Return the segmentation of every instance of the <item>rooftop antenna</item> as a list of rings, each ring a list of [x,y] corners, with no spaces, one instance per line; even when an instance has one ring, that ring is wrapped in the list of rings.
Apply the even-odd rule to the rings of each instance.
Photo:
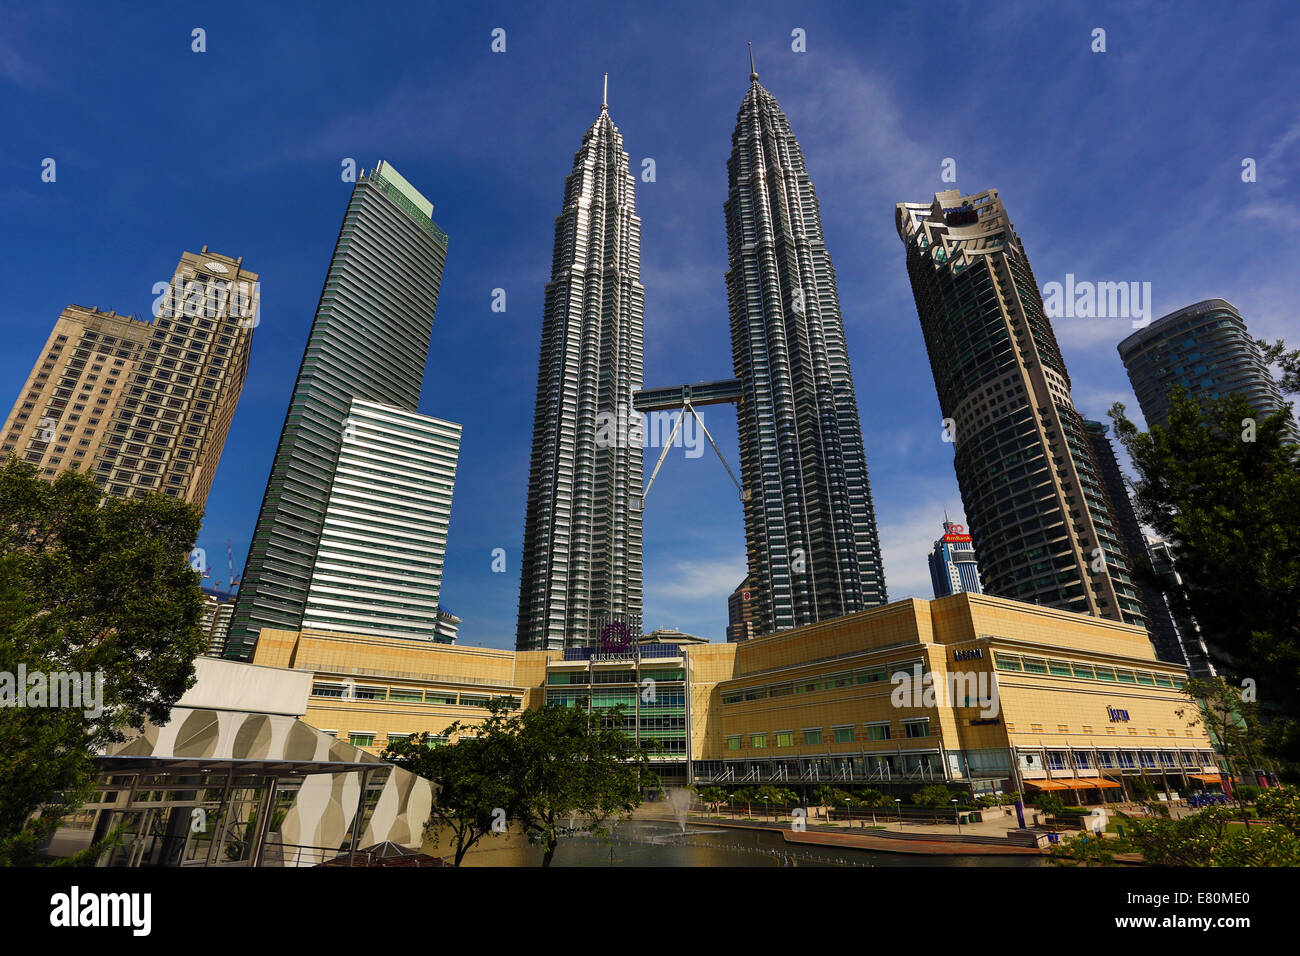
[[[602,96],[602,103],[601,107],[602,111],[607,111],[608,76],[607,71],[604,75],[604,86]]]
[[[749,54],[749,58],[751,70],[750,78],[752,83],[753,82],[758,80],[758,75],[755,68],[752,46],[752,42],[748,42]]]

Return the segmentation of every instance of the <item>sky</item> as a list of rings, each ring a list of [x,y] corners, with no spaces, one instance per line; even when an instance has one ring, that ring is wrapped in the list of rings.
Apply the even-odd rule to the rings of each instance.
[[[1300,339],[1296,313],[1300,156],[1300,7],[1293,3],[747,3],[733,8],[694,3],[392,3],[0,4],[0,279],[0,384],[16,397],[62,308],[72,303],[149,316],[154,282],[168,281],[182,251],[208,249],[242,259],[262,280],[262,310],[247,378],[197,541],[222,573],[228,541],[237,575],[247,552],[285,411],[349,193],[340,169],[389,161],[435,204],[434,220],[451,236],[419,411],[464,424],[441,603],[462,617],[461,644],[513,647],[543,295],[565,180],[583,135],[599,114],[602,74],[609,75],[609,110],[630,155],[642,232],[647,387],[731,377],[723,208],[730,138],[750,74],[745,42],[752,40],[761,81],[783,106],[807,159],[838,281],[891,600],[932,596],[925,558],[947,514],[962,522],[962,506],[893,216],[896,202],[929,202],[938,189],[999,189],[1039,282],[1150,282],[1153,318],[1210,296],[1232,301],[1257,337]],[[645,504],[645,624],[723,640],[727,597],[745,575],[744,530],[738,493],[715,456],[673,448]],[[1081,413],[1098,419],[1118,400],[1141,421],[1115,344],[1132,331],[1130,318],[1059,318],[1055,323]],[[734,410],[721,405],[701,410],[729,465],[739,471]],[[506,311],[492,311],[493,289],[506,290]],[[492,571],[495,548],[506,550],[506,571]],[[492,51],[495,30],[504,30],[505,52]]]

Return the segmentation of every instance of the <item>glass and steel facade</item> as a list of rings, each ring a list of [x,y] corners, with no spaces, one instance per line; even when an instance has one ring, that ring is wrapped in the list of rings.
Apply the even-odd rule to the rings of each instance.
[[[361,634],[386,634],[429,640],[445,640],[439,633],[439,600],[461,431],[460,425],[370,402],[353,400],[333,478],[303,617],[303,626]]]
[[[620,134],[605,106],[586,134],[565,184],[563,208],[556,220],[551,281],[546,285],[523,548],[516,645],[522,651],[595,644],[605,626],[617,622],[639,636],[642,605],[642,443],[632,415],[631,395],[642,386],[644,289],[640,281],[640,219],[636,216],[634,182]]]
[[[431,220],[432,204],[384,162],[357,180],[344,218],[288,410],[245,567],[225,657],[247,659],[262,627],[298,628],[302,622],[347,419],[354,398],[412,412],[417,408],[447,246],[447,235]]]
[[[886,588],[863,439],[832,261],[825,245],[817,198],[800,147],[776,99],[759,84],[756,72],[739,110],[728,167],[728,197],[724,207],[729,257],[726,276],[735,374],[742,384],[738,418],[749,575],[753,585],[756,632],[762,635],[884,604]]]
[[[971,537],[963,533],[962,527],[945,520],[943,536],[936,540],[933,548],[928,557],[929,568],[935,597],[940,598],[964,591],[978,594],[983,593],[980,583],[977,560]]]
[[[997,193],[994,189],[964,198],[956,189],[938,193],[931,204],[899,204],[895,210],[898,233],[906,248],[908,270],[936,385],[944,430],[955,446],[954,463],[986,593],[1141,625],[1145,618],[1084,421],[1072,403],[1068,373],[1023,246]]]
[[[1208,299],[1172,312],[1126,338],[1117,346],[1147,425],[1167,425],[1172,390],[1180,385],[1195,399],[1211,399],[1230,394],[1241,394],[1253,408],[1268,416],[1285,408],[1285,401],[1237,309],[1224,299]],[[1298,441],[1300,436],[1292,419],[1291,434]]]

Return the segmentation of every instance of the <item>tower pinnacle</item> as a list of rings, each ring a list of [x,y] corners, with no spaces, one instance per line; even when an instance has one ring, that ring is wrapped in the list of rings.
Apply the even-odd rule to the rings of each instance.
[[[752,46],[752,42],[748,42],[749,54],[749,58],[751,70],[750,78],[751,82],[756,82],[758,79],[758,75],[755,68]]]
[[[607,111],[608,107],[607,103],[608,83],[608,73],[604,73],[604,82],[601,107],[602,111]]]

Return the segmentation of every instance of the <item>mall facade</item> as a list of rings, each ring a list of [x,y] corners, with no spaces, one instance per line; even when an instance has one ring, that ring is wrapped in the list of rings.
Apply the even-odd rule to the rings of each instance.
[[[1100,803],[1134,795],[1138,778],[1157,791],[1184,792],[1220,786],[1220,761],[1185,689],[1186,669],[1157,660],[1145,629],[1109,620],[978,594],[962,593],[932,601],[909,599],[738,644],[641,643],[617,650],[582,648],[514,652],[321,631],[261,631],[254,663],[313,673],[304,722],[365,752],[379,754],[389,742],[423,732],[438,735],[455,721],[471,728],[488,717],[488,701],[502,696],[521,709],[553,703],[597,709],[623,705],[627,730],[648,747],[662,783],[733,786],[773,784],[805,793],[811,788],[868,786],[902,795],[933,782],[981,793],[1061,791],[1067,802]]]

